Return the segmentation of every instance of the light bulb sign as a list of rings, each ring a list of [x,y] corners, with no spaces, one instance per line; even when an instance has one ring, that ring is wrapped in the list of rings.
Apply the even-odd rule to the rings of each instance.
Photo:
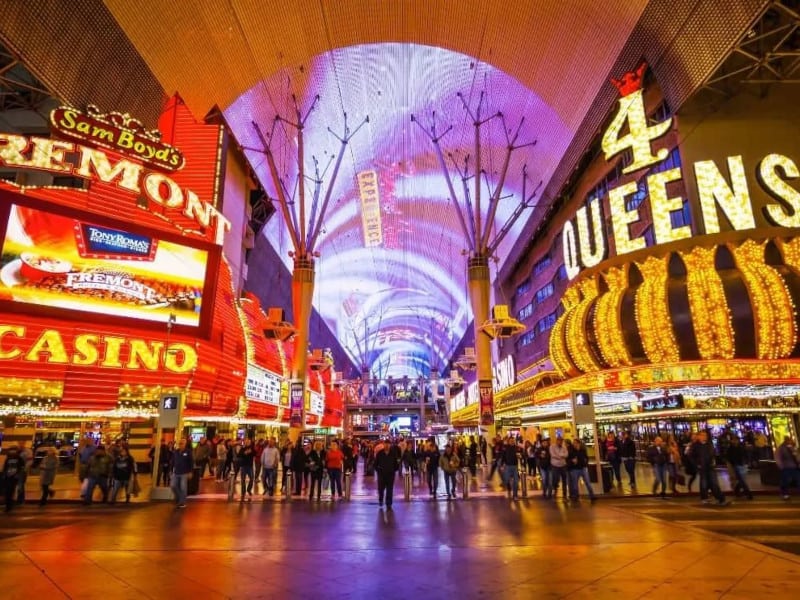
[[[590,268],[611,257],[644,249],[647,245],[644,235],[632,236],[631,226],[638,222],[647,201],[652,217],[654,246],[692,237],[695,233],[709,235],[727,229],[743,231],[763,225],[789,228],[800,227],[800,192],[789,182],[800,177],[797,162],[781,153],[768,153],[754,164],[745,164],[742,154],[727,156],[724,166],[713,160],[696,161],[691,166],[698,196],[691,199],[699,219],[694,232],[689,224],[675,224],[672,215],[683,208],[684,198],[670,193],[670,184],[686,180],[684,170],[679,167],[664,170],[654,169],[669,157],[669,149],[662,147],[654,152],[653,144],[669,132],[672,125],[672,117],[655,124],[648,123],[642,86],[646,64],[614,82],[621,94],[617,111],[601,140],[602,150],[607,161],[626,151],[630,160],[622,170],[622,183],[608,190],[607,203],[610,210],[610,234],[606,228],[602,197],[590,197],[562,230],[562,250],[568,279],[573,279],[585,268]],[[649,167],[652,171],[643,179],[647,200],[635,206],[628,202],[629,197],[641,192],[642,183],[635,180],[625,181],[625,176]],[[753,169],[758,185],[767,199],[756,203],[747,176],[747,169]]]

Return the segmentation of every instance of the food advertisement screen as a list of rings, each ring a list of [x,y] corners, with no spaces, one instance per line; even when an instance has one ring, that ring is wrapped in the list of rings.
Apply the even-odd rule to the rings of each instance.
[[[199,326],[208,259],[207,251],[120,229],[99,225],[33,208],[15,204],[11,206],[0,258],[0,299],[46,307],[73,310],[166,323],[171,319],[178,325]]]

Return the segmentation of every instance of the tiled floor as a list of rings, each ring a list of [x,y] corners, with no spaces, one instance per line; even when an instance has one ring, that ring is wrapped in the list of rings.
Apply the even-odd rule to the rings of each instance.
[[[575,505],[531,499],[515,502],[502,498],[443,501],[396,502],[393,511],[380,510],[376,501],[365,498],[352,502],[190,502],[188,509],[178,510],[166,503],[131,509],[107,510],[77,522],[4,540],[0,546],[0,571],[15,576],[2,578],[3,598],[244,598],[379,598],[593,598],[742,598],[767,595],[772,599],[793,598],[800,569],[800,557],[644,515],[625,508],[631,501],[615,500]]]

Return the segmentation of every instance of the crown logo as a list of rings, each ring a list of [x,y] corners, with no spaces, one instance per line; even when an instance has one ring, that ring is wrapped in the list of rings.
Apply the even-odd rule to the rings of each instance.
[[[620,79],[611,78],[611,83],[619,90],[621,97],[627,96],[641,89],[643,83],[644,75],[648,66],[646,62],[642,62],[636,70],[625,73]]]
[[[127,113],[121,113],[114,111],[103,114],[97,105],[89,104],[86,110],[86,115],[100,122],[117,127],[121,129],[125,129],[157,143],[161,141],[161,132],[157,129],[151,130],[147,130],[142,122]]]

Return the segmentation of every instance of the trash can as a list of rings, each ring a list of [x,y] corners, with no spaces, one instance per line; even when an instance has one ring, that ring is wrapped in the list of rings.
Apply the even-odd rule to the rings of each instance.
[[[780,471],[777,465],[777,462],[773,460],[759,460],[759,467],[760,481],[762,485],[771,486],[780,486]]]
[[[192,473],[192,477],[188,480],[187,485],[187,496],[197,495],[199,493],[199,489],[201,469],[198,467],[194,467]]]
[[[613,476],[613,472],[611,464],[607,462],[601,462],[602,478],[602,488],[604,493],[608,493],[612,490]],[[590,463],[588,466],[590,482],[597,484],[597,470],[596,463]]]

